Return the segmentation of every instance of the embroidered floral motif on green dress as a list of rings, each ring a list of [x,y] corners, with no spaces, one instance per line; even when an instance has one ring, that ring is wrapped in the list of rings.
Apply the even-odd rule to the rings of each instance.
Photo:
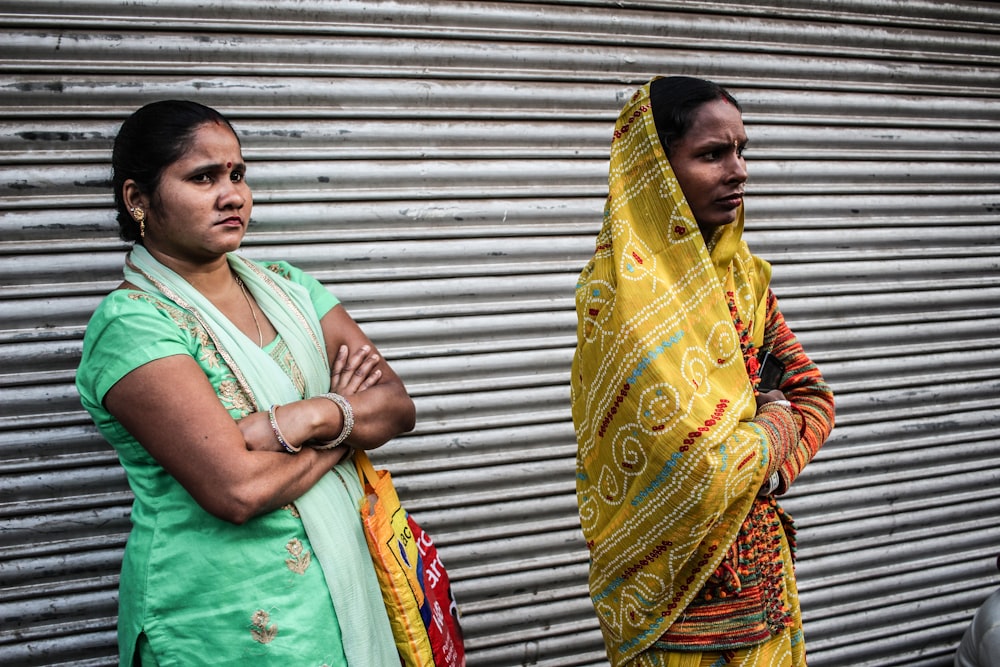
[[[268,263],[264,265],[265,269],[278,275],[285,278],[290,278],[290,273],[286,267],[279,263]]]
[[[237,410],[240,414],[244,416],[254,411],[255,409],[249,398],[233,378],[232,380],[224,380],[219,384],[218,393],[221,402],[227,410]]]
[[[250,631],[254,640],[262,644],[267,644],[274,640],[278,632],[277,626],[270,622],[270,617],[267,611],[261,610],[257,610],[252,616],[251,620],[252,626]]]
[[[305,550],[301,541],[297,538],[292,538],[285,547],[291,557],[284,561],[289,569],[297,574],[304,574],[311,562],[311,553]]]
[[[221,402],[227,410],[234,410],[245,416],[255,410],[250,399],[240,387],[235,377],[229,371],[211,338],[195,317],[183,309],[143,292],[129,292],[129,298],[136,300],[145,300],[170,317],[182,331],[189,333],[199,346],[199,363],[204,367],[214,369],[223,369],[228,377],[219,383],[218,391]],[[288,357],[287,347],[283,347]],[[300,384],[304,388],[304,379]]]

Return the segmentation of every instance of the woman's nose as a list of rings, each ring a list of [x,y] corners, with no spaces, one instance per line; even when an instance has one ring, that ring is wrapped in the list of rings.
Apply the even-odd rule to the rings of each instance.
[[[223,185],[219,197],[219,201],[220,207],[231,207],[241,208],[247,199],[241,186],[243,182],[235,183],[227,179]]]
[[[730,179],[741,182],[747,181],[748,173],[745,159],[741,156],[737,154],[734,154],[731,159],[730,172]]]

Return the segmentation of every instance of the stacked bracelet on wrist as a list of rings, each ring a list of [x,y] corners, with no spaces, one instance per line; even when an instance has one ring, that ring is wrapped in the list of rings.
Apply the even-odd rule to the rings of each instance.
[[[351,434],[354,424],[354,418],[352,406],[348,400],[343,396],[332,392],[318,395],[335,403],[339,408],[342,414],[343,420],[342,432],[334,439],[313,448],[323,450],[332,449],[344,443]]]
[[[780,484],[780,474],[775,470],[769,477],[764,486],[760,495],[768,495],[774,492]]]
[[[760,411],[771,408],[779,407],[784,409],[784,411],[792,411],[792,403],[787,400],[776,400],[764,403],[758,407],[758,411]]]
[[[279,444],[290,454],[295,454],[301,450],[301,446],[297,447],[293,447],[284,437],[278,425],[276,418],[276,413],[277,405],[271,405],[268,412],[269,414],[269,419],[272,430]]]

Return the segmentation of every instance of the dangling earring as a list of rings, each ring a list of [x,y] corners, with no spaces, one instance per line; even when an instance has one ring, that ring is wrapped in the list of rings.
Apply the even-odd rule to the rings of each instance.
[[[140,231],[140,237],[144,239],[145,231],[145,213],[143,208],[139,207],[134,207],[129,210],[132,214],[135,221],[139,223]]]

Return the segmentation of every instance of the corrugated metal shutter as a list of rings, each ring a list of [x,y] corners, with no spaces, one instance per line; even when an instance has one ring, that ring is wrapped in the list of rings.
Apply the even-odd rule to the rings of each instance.
[[[775,264],[775,286],[787,316],[837,392],[839,421],[834,436],[786,501],[801,527],[799,575],[812,665],[946,665],[974,607],[998,584],[993,562],[1000,547],[998,445],[1000,276],[1000,6],[986,2],[834,0],[495,3],[254,1],[220,3],[33,0],[0,4],[0,628],[0,664],[114,665],[117,572],[128,527],[129,494],[114,456],[80,410],[72,383],[84,325],[101,296],[117,282],[123,249],[115,238],[107,184],[110,140],[126,113],[152,99],[187,96],[222,109],[242,133],[257,205],[246,254],[293,260],[331,285],[405,378],[419,406],[418,431],[380,450],[406,502],[439,543],[463,611],[471,665],[603,665],[603,645],[586,590],[587,555],[577,526],[573,476],[575,444],[568,406],[568,368],[574,342],[573,286],[601,221],[610,130],[622,100],[653,73],[687,73],[719,80],[742,100],[751,141],[748,221],[753,248]]]

